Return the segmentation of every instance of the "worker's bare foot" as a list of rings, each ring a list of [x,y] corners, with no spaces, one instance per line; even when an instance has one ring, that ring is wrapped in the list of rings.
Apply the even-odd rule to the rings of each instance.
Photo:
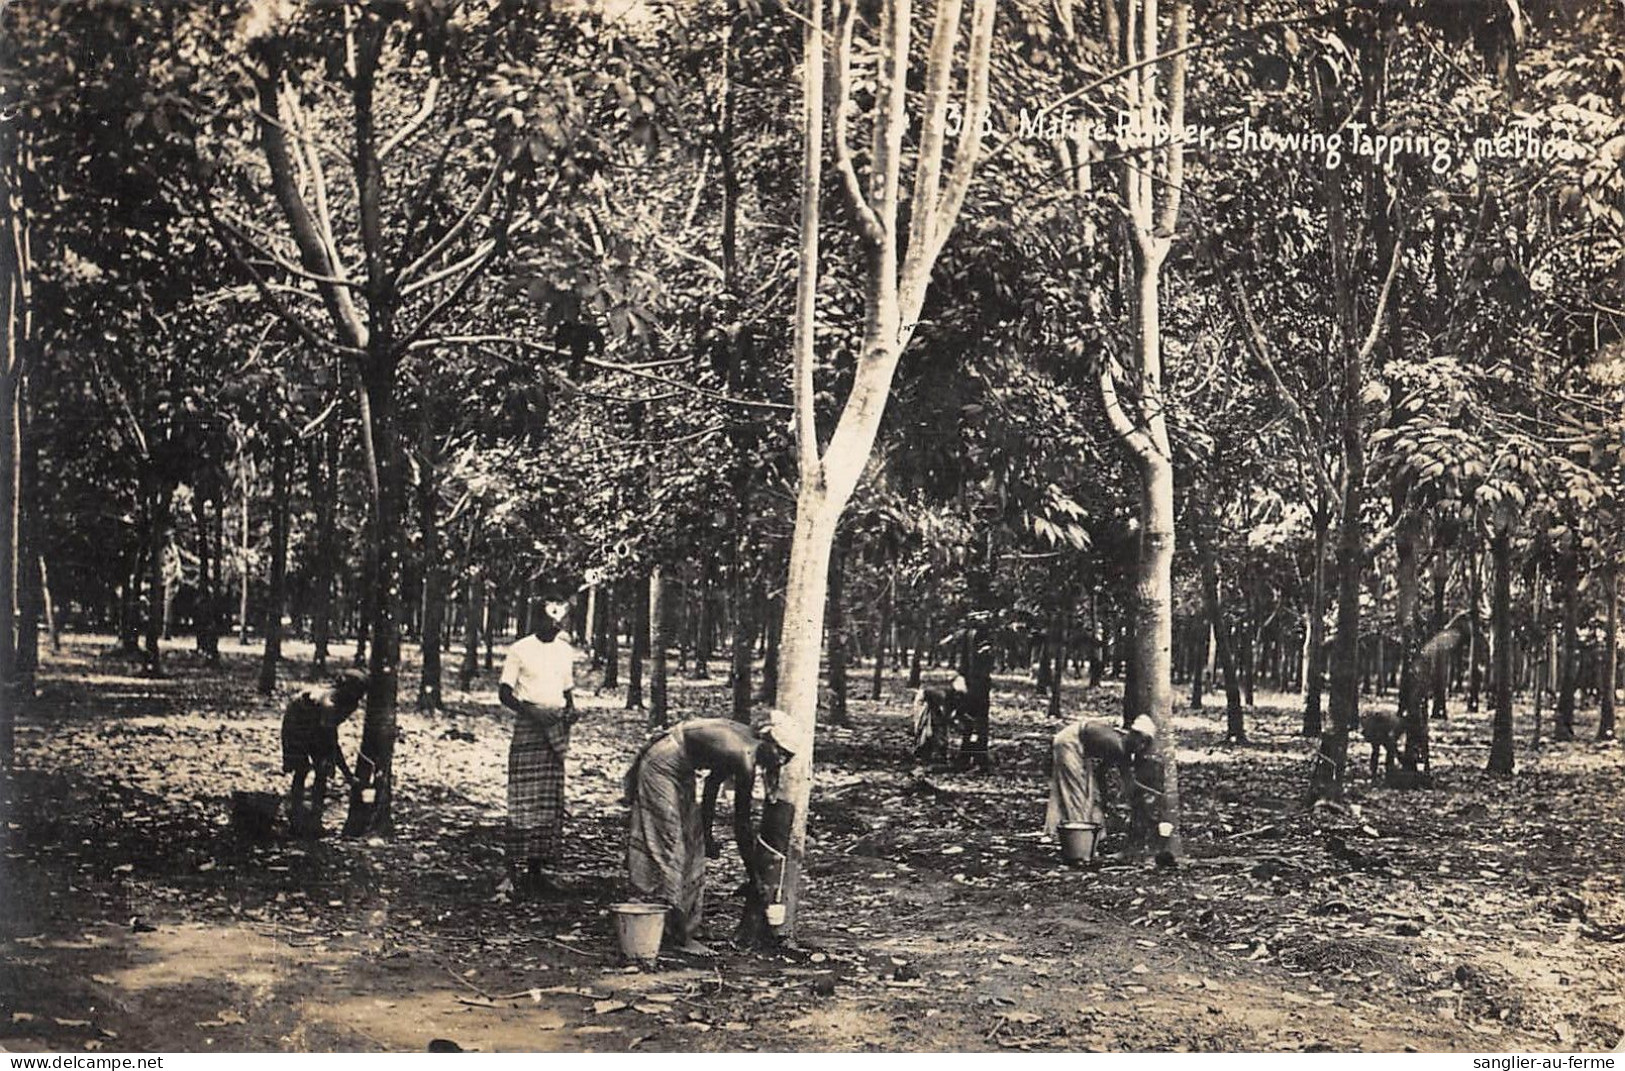
[[[679,951],[698,956],[710,957],[716,954],[709,946],[693,938],[689,938],[679,946]]]

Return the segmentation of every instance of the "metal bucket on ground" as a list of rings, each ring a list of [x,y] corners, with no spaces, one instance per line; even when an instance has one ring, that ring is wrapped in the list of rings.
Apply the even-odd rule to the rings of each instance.
[[[1068,862],[1087,862],[1092,860],[1102,832],[1102,826],[1096,823],[1076,822],[1062,823],[1058,830],[1063,859]]]
[[[652,965],[656,960],[662,937],[667,909],[663,904],[619,903],[610,906],[615,918],[617,936],[622,953],[629,960]]]

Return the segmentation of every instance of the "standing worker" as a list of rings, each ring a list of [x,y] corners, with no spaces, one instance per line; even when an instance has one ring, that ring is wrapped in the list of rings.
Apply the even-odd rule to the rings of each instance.
[[[508,880],[518,896],[551,896],[561,891],[551,873],[559,864],[565,803],[565,764],[571,728],[579,716],[573,701],[575,650],[561,627],[570,609],[569,598],[559,591],[547,597],[532,633],[514,642],[507,654],[499,684],[499,701],[517,715],[509,754],[507,794],[509,839]]]

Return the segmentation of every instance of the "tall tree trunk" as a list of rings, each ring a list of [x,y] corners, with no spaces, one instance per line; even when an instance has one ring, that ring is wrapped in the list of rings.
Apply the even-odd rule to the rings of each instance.
[[[370,664],[368,650],[377,597],[376,586],[377,576],[370,530],[363,540],[361,572],[355,600],[357,621],[356,630],[356,645],[353,657],[354,666],[360,667]]]
[[[693,663],[690,675],[695,679],[707,679],[709,675],[710,648],[712,625],[712,588],[710,562],[704,559],[699,566],[694,625]]]
[[[24,700],[18,662],[18,593],[23,512],[24,382],[35,344],[29,204],[33,172],[33,156],[26,141],[29,124],[14,116],[0,124],[0,177],[3,181],[5,235],[0,244],[0,287],[4,287],[5,309],[4,333],[0,338],[0,769],[14,766],[14,720]]]
[[[1184,631],[1189,641],[1181,645],[1184,649],[1184,658],[1190,672],[1191,688],[1189,696],[1189,705],[1192,710],[1202,709],[1206,679],[1206,666],[1210,659],[1211,632],[1205,617],[1193,623]]]
[[[218,666],[220,662],[219,644],[230,620],[226,610],[225,570],[226,548],[226,501],[228,486],[226,474],[222,471],[214,491],[212,525],[206,526],[212,546],[210,588],[214,595],[206,610],[213,636],[208,662],[210,666]]]
[[[1120,62],[1135,67],[1126,79],[1126,121],[1137,130],[1172,129],[1176,135],[1126,157],[1119,172],[1123,207],[1129,227],[1134,285],[1129,336],[1133,345],[1126,379],[1137,395],[1125,406],[1118,393],[1117,374],[1109,362],[1103,365],[1099,385],[1112,430],[1130,453],[1141,496],[1138,554],[1133,573],[1132,615],[1135,633],[1132,680],[1125,692],[1125,716],[1149,716],[1157,728],[1152,749],[1135,778],[1146,790],[1132,793],[1133,839],[1163,859],[1180,854],[1179,796],[1172,708],[1172,567],[1175,527],[1174,480],[1164,381],[1161,323],[1161,274],[1177,227],[1184,172],[1183,139],[1189,9],[1184,0],[1175,0],[1170,13],[1168,42],[1162,40],[1156,3],[1116,0],[1107,6],[1107,37]],[[1158,89],[1163,67],[1152,59],[1165,50],[1173,55],[1166,68],[1166,85]]]
[[[730,597],[733,607],[733,628],[730,652],[730,667],[731,713],[734,720],[747,723],[751,720],[752,690],[752,647],[754,643],[754,603],[744,573],[743,533],[741,534],[734,567],[730,572]]]
[[[22,385],[19,424],[20,452],[17,512],[17,644],[14,701],[24,702],[33,698],[39,664],[39,623],[44,610],[44,592],[42,580],[43,524],[40,507],[39,437],[33,433],[30,400],[35,372],[31,370]]]
[[[1533,730],[1531,746],[1538,749],[1541,745],[1543,737],[1543,706],[1547,681],[1546,673],[1548,664],[1548,634],[1544,601],[1545,591],[1541,568],[1537,562],[1534,579],[1534,596],[1533,613],[1535,633],[1538,641],[1534,644],[1532,677],[1534,690],[1532,716]]]
[[[40,579],[41,597],[50,650],[54,654],[59,653],[61,649],[59,625],[52,596],[45,556],[42,552],[38,559]]]
[[[837,539],[829,568],[826,619],[828,658],[828,684],[829,692],[828,723],[834,726],[850,726],[851,722],[848,714],[847,641],[843,601],[846,548],[844,539]]]
[[[1512,699],[1514,670],[1512,632],[1511,582],[1512,564],[1510,520],[1504,519],[1495,528],[1491,536],[1492,580],[1491,624],[1493,635],[1492,700],[1493,708],[1493,727],[1488,772],[1509,778],[1514,770],[1514,729]]]
[[[314,604],[312,612],[312,638],[314,648],[311,667],[317,674],[325,670],[330,656],[333,592],[337,561],[338,443],[339,436],[336,415],[323,429],[318,452],[312,451],[312,470],[310,484],[316,496],[316,534],[312,581]]]
[[[1358,718],[1360,575],[1364,552],[1360,521],[1364,467],[1363,435],[1360,428],[1361,364],[1351,347],[1347,346],[1342,373],[1344,404],[1342,438],[1345,466],[1342,511],[1339,527],[1337,571],[1338,595],[1336,625],[1331,649],[1328,711],[1330,723],[1323,732],[1311,781],[1311,794],[1318,799],[1341,800],[1347,763],[1349,735]]]
[[[1062,714],[1062,696],[1069,639],[1069,613],[1059,611],[1051,618],[1047,648],[1053,652],[1047,709],[1047,716],[1052,719],[1059,719]]]
[[[163,630],[164,582],[163,572],[164,552],[168,542],[170,504],[173,492],[165,481],[148,492],[148,600],[145,637],[144,672],[156,678],[162,674],[160,639]]]
[[[1616,694],[1618,671],[1618,616],[1619,603],[1617,567],[1610,561],[1603,566],[1601,577],[1604,586],[1603,595],[1606,606],[1606,622],[1603,651],[1598,670],[1599,722],[1596,739],[1600,741],[1614,740],[1616,732]]]
[[[1106,645],[1107,641],[1105,627],[1099,615],[1099,589],[1090,588],[1090,616],[1091,634],[1088,639],[1089,653],[1088,683],[1091,688],[1099,687],[1103,680],[1107,656]]]
[[[425,413],[419,444],[419,477],[417,489],[420,537],[422,546],[422,591],[420,641],[421,670],[416,705],[420,712],[439,710],[443,704],[443,679],[442,636],[446,614],[445,571],[438,513],[439,509],[438,457],[432,434],[431,417]]]
[[[272,447],[273,518],[272,541],[263,632],[264,644],[257,686],[261,695],[271,695],[274,690],[281,656],[282,622],[286,599],[286,581],[290,512],[290,459],[291,445],[277,432]]]
[[[988,97],[990,56],[996,10],[995,0],[975,0],[965,62],[964,119],[951,167],[943,169],[947,113],[959,31],[959,3],[939,5],[926,51],[924,112],[912,121],[907,107],[912,5],[902,0],[883,0],[878,10],[878,59],[874,76],[872,178],[867,194],[847,151],[850,51],[858,4],[839,0],[832,70],[824,64],[824,0],[812,0],[803,36],[802,94],[804,139],[801,171],[800,236],[792,369],[797,495],[780,646],[779,730],[793,755],[779,775],[778,800],[789,804],[790,819],[774,847],[783,859],[784,919],[770,918],[777,939],[795,940],[811,783],[821,641],[831,553],[839,520],[870,458],[899,360],[921,315],[935,262],[953,227],[974,172]],[[851,385],[826,447],[821,445],[816,416],[815,304],[818,288],[820,183],[824,144],[824,87],[826,74],[834,88],[831,116],[845,195],[865,253],[863,331]],[[918,132],[906,245],[899,231],[903,158],[915,120]]]
[[[485,607],[483,668],[487,672],[494,670],[494,634],[503,628],[506,620],[507,610],[502,597],[502,590],[496,583],[490,582],[484,603]]]
[[[378,355],[371,357],[363,373],[363,426],[368,447],[369,477],[374,492],[369,543],[373,564],[368,670],[370,682],[360,747],[345,828],[346,835],[392,834],[393,751],[397,736],[400,648],[398,609],[401,597],[404,514],[404,465],[395,398],[395,365],[387,356],[389,333],[384,331]]]
[[[248,646],[250,634],[250,590],[252,569],[250,564],[252,552],[250,518],[250,467],[248,459],[245,455],[240,458],[239,467],[241,491],[240,532],[238,561],[239,565],[239,604],[238,611],[239,645],[244,647]]]
[[[470,549],[465,556],[465,566],[463,573],[464,620],[463,625],[464,648],[459,671],[459,687],[467,691],[478,673],[482,618],[482,608],[484,601],[484,578],[473,559],[472,539]]]
[[[1151,758],[1135,779],[1149,792],[1135,793],[1134,820],[1149,852],[1180,854],[1178,780],[1173,737],[1171,672],[1172,594],[1171,572],[1174,550],[1174,493],[1171,457],[1163,452],[1140,462],[1144,522],[1141,534],[1141,555],[1134,589],[1135,639],[1132,655],[1132,709],[1136,717],[1149,714],[1158,729]]]
[[[139,658],[141,654],[142,612],[142,594],[144,579],[147,572],[146,564],[150,541],[143,530],[138,535],[131,556],[131,567],[121,593],[119,611],[120,653],[129,658]]]
[[[590,659],[590,663],[595,669],[600,663],[603,647],[601,636],[601,626],[602,616],[600,612],[599,584],[589,585],[582,634],[582,638]]]
[[[218,501],[220,490],[215,488],[206,494],[200,489],[195,489],[193,500],[193,515],[197,538],[198,574],[199,579],[195,627],[196,650],[207,658],[211,665],[218,664],[219,631],[217,610],[218,596],[216,587],[217,573],[217,560],[214,554],[213,526],[211,522],[209,507],[211,500]]]
[[[1467,709],[1471,714],[1479,711],[1483,675],[1482,668],[1484,661],[1484,631],[1481,611],[1482,589],[1482,554],[1475,545],[1469,551],[1469,645]]]
[[[1416,511],[1396,497],[1394,510],[1399,516],[1395,538],[1398,556],[1396,614],[1400,633],[1398,715],[1407,726],[1406,765],[1412,769],[1420,768],[1426,756],[1426,711],[1424,683],[1419,677],[1421,641],[1418,626],[1418,556],[1422,522]]]
[[[1256,654],[1257,630],[1255,626],[1257,619],[1257,609],[1255,604],[1254,615],[1247,623],[1243,631],[1244,643],[1241,661],[1241,686],[1245,706],[1249,709],[1256,708]]]
[[[1347,762],[1349,734],[1359,719],[1360,580],[1365,557],[1361,517],[1366,464],[1363,426],[1364,366],[1397,314],[1390,301],[1401,258],[1399,241],[1388,221],[1389,205],[1381,175],[1366,160],[1360,178],[1373,229],[1378,262],[1387,269],[1368,328],[1362,330],[1358,310],[1356,272],[1358,250],[1352,247],[1343,194],[1343,173],[1328,170],[1320,178],[1326,209],[1336,317],[1339,325],[1339,434],[1343,459],[1342,498],[1338,538],[1338,608],[1331,660],[1329,711],[1331,726],[1322,736],[1311,775],[1310,794],[1315,799],[1337,800],[1342,798]],[[1376,122],[1381,79],[1387,75],[1386,42],[1377,41],[1361,47],[1359,92],[1364,113]],[[1322,130],[1331,130],[1339,120],[1332,117],[1341,104],[1330,99],[1337,91],[1326,72],[1316,74],[1315,95],[1317,117]]]
[[[1579,678],[1578,665],[1579,655],[1578,625],[1581,600],[1579,589],[1581,569],[1578,551],[1570,551],[1561,556],[1557,573],[1561,586],[1563,605],[1561,624],[1561,640],[1558,676],[1558,691],[1555,708],[1553,738],[1559,741],[1571,741],[1575,738],[1574,718]]]
[[[1436,634],[1448,624],[1445,608],[1445,592],[1449,570],[1448,558],[1446,548],[1440,545],[1435,552],[1433,575],[1433,591],[1431,632]],[[1447,716],[1447,696],[1450,672],[1449,660],[1439,656],[1433,661],[1431,686],[1432,700],[1430,718],[1444,720]]]
[[[1307,659],[1304,687],[1304,703],[1302,735],[1306,737],[1319,737],[1323,730],[1323,715],[1322,711],[1326,648],[1325,627],[1326,586],[1330,515],[1330,504],[1327,500],[1325,489],[1320,487],[1313,515],[1313,558],[1310,588],[1311,603],[1306,613]]]
[[[660,565],[654,565],[649,571],[648,625],[649,645],[649,702],[648,723],[650,728],[665,728],[668,719],[667,708],[668,647],[666,594],[663,574]]]
[[[631,631],[632,645],[629,653],[628,680],[625,708],[631,710],[644,709],[644,668],[648,655],[650,624],[648,586],[646,580],[633,581],[633,619]]]
[[[910,690],[921,687],[923,652],[928,644],[934,644],[934,633],[932,617],[927,613],[923,627],[918,631],[911,658],[907,686]]]
[[[796,521],[785,589],[781,636],[777,647],[778,687],[774,706],[789,713],[792,705],[805,705],[805,697],[818,695],[820,680],[820,658],[831,558],[840,511],[838,503],[830,502],[815,487],[805,487],[798,498]],[[809,723],[805,732],[797,735],[797,753],[781,772],[779,792],[795,806],[799,821],[793,826],[785,854],[783,883],[787,890],[796,890],[787,897],[784,930],[794,936],[799,898],[800,873],[805,849],[805,815],[811,788],[813,734]]]
[[[1204,533],[1198,536],[1204,604],[1209,627],[1226,694],[1227,744],[1246,744],[1245,716],[1239,680],[1228,626],[1224,619],[1220,599],[1217,564],[1213,550]]]
[[[738,74],[739,38],[748,25],[738,0],[731,0],[722,57],[722,115],[718,130],[722,194],[721,254],[724,288],[729,298],[728,323],[723,329],[728,351],[727,379],[730,389],[743,394],[753,373],[754,335],[743,314],[737,242],[741,179],[739,174],[736,130],[740,90]],[[730,422],[732,492],[728,505],[734,537],[729,575],[729,599],[734,613],[730,663],[731,713],[735,722],[751,721],[751,646],[754,635],[753,603],[747,576],[752,543],[749,525],[754,487],[752,450],[759,436],[749,421]]]
[[[895,564],[888,555],[885,585],[875,633],[874,656],[870,698],[877,701],[882,699],[884,666],[892,625],[896,575]]]
[[[603,638],[603,675],[600,690],[607,691],[619,688],[619,623],[616,615],[619,604],[617,593],[619,585],[615,583],[604,585],[601,609]]]
[[[669,588],[665,593],[667,622],[665,630],[668,646],[675,637],[676,647],[675,673],[679,676],[686,674],[694,633],[693,625],[695,618],[689,598],[697,585],[692,582],[692,570],[679,569],[677,588],[680,597],[673,601]],[[668,676],[672,670],[668,667]]]
[[[604,657],[609,647],[609,637],[613,628],[613,622],[609,607],[613,597],[614,582],[608,582],[594,586],[591,602],[593,667],[602,670],[604,666]]]

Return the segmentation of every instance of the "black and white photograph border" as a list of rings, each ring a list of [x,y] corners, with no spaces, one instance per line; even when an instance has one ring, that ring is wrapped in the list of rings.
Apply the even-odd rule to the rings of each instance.
[[[1625,6],[1590,0],[9,0],[0,3],[0,288],[0,1049],[8,1053],[404,1052],[1420,1052],[1576,1054],[1590,1068],[1625,1050],[1625,759],[1616,731],[1625,456]]]

